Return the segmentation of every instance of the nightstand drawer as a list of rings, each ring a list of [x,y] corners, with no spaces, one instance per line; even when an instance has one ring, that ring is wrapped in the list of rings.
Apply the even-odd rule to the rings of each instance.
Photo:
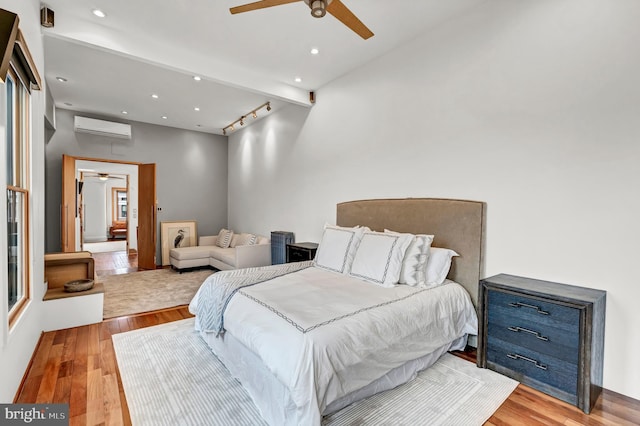
[[[493,290],[488,291],[488,299],[489,311],[493,320],[503,323],[509,323],[512,318],[519,318],[521,322],[557,328],[565,330],[571,333],[579,333],[579,325],[580,311],[574,308],[541,300],[536,298],[527,297],[520,294],[514,294]]]
[[[579,333],[571,333],[561,329],[524,322],[515,318],[503,323],[500,321],[492,321],[492,312],[490,311],[487,331],[489,338],[493,337],[505,342],[524,347],[536,352],[547,355],[572,363],[578,364]]]
[[[487,361],[493,363],[503,366],[513,371],[543,383],[554,387],[575,396],[577,392],[578,374],[578,368],[577,363],[572,363],[558,359],[554,357],[536,352],[529,349],[500,340],[489,335],[488,342]]]

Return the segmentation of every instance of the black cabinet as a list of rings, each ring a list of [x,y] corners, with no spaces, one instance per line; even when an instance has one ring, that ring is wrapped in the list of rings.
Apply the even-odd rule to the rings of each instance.
[[[286,263],[313,260],[315,256],[317,250],[318,244],[310,242],[303,242],[299,243],[293,243],[287,244],[286,249]]]
[[[286,245],[295,241],[294,233],[286,231],[271,231],[271,251],[272,263],[273,265],[286,263]]]
[[[480,320],[477,363],[479,367],[491,369],[578,407],[588,414],[602,389],[606,292],[598,290],[503,274],[481,280],[479,298]]]

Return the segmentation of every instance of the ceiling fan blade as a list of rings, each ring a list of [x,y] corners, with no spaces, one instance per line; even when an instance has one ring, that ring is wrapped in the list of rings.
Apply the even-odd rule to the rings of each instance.
[[[243,5],[230,8],[231,14],[235,14],[265,8],[282,5],[295,2],[301,1],[303,0],[263,0]]]
[[[326,7],[326,11],[328,12],[356,33],[366,40],[375,34],[359,20],[340,0],[334,0]]]

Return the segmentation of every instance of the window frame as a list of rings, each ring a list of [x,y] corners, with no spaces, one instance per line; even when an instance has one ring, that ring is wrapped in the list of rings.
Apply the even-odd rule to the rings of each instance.
[[[19,289],[15,290],[21,295],[9,310],[9,293],[7,293],[7,322],[9,330],[13,327],[25,309],[32,296],[30,250],[31,221],[30,202],[30,181],[31,159],[30,153],[32,116],[31,109],[30,82],[25,82],[21,77],[21,71],[12,59],[5,80],[7,131],[7,149],[5,161],[7,168],[5,202],[8,214],[10,198],[9,193],[21,194],[20,215],[20,234],[17,238],[20,242],[18,256],[18,263],[17,270],[21,273],[17,275]],[[9,281],[9,270],[11,259],[7,256],[7,292],[12,284]],[[7,229],[7,238],[6,243],[8,255],[12,248]],[[10,94],[7,85],[10,79],[12,86],[12,91]],[[7,216],[7,226],[11,217]],[[9,156],[9,149],[10,145],[12,150]],[[9,127],[9,120],[13,121]]]

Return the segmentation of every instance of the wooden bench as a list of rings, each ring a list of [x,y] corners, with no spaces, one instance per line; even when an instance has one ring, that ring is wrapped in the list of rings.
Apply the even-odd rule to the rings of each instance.
[[[125,222],[113,222],[111,227],[109,229],[109,235],[111,239],[115,239],[124,237],[125,240],[127,237],[127,223]]]

